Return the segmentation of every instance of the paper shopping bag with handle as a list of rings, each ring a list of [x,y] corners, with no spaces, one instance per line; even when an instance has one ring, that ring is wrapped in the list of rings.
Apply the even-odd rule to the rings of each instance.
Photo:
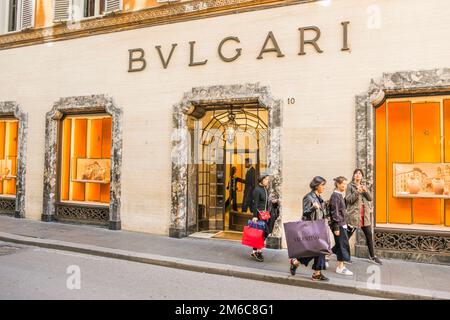
[[[284,227],[288,250],[288,254],[290,258],[313,257],[323,254],[331,254],[331,243],[328,226],[326,220],[317,220],[315,221],[297,221],[284,223]]]

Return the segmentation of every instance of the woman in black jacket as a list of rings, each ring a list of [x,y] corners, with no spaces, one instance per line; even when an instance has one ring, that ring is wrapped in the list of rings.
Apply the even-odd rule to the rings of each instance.
[[[272,232],[274,221],[276,220],[278,211],[278,199],[270,199],[268,190],[269,184],[269,175],[261,175],[258,180],[258,184],[253,191],[252,196],[252,204],[253,222],[257,222],[259,219],[259,212],[266,211],[270,211],[270,219],[265,221],[264,240]],[[253,248],[253,253],[252,251],[251,257],[260,262],[265,261],[261,249]]]
[[[311,192],[304,196],[303,201],[303,213],[302,220],[307,221],[313,221],[327,218],[326,217],[325,203],[321,196],[325,188],[326,180],[319,176],[313,178],[310,184]],[[314,260],[312,268],[314,272],[312,276],[312,280],[319,281],[328,281],[329,279],[322,274],[322,270],[326,269],[325,255],[321,255],[314,257],[303,257],[296,259],[297,258],[290,259],[290,271],[292,275],[295,275],[297,267],[301,264],[308,266],[311,260]]]

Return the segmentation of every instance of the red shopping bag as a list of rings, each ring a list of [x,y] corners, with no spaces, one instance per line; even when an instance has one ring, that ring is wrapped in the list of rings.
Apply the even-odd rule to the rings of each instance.
[[[259,249],[264,248],[264,235],[263,237],[264,232],[263,230],[254,228],[249,226],[245,226],[244,228],[242,240],[242,244],[253,248]]]

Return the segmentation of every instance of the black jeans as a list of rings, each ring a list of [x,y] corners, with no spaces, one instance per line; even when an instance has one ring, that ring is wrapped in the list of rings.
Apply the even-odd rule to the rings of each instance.
[[[363,226],[365,227],[361,227],[366,239],[366,244],[369,251],[369,255],[372,259],[375,255],[374,250],[373,236],[371,226]],[[348,235],[348,238],[349,240],[354,233],[354,231]],[[356,229],[357,228],[353,229],[356,230]]]
[[[339,228],[339,232],[340,232],[339,236],[336,236],[334,232],[333,233],[335,241],[335,245],[332,249],[332,252],[337,255],[337,259],[339,262],[346,261],[350,261],[350,249],[349,242],[347,234],[347,229],[346,229],[341,226]]]
[[[325,255],[320,255],[315,257],[299,258],[298,259],[299,262],[307,267],[311,260],[312,261],[313,260],[312,270],[316,271],[325,270],[326,270],[326,264]]]

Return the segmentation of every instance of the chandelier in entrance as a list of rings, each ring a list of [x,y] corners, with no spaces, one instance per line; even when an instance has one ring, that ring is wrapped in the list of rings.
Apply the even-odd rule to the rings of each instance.
[[[236,134],[237,129],[238,131],[238,125],[235,118],[236,118],[235,115],[231,110],[228,115],[228,120],[224,125],[224,132],[226,140],[229,144],[233,144]]]
[[[260,110],[260,108],[246,108],[242,107],[236,108],[233,106],[226,106],[206,111],[202,118],[207,120],[207,122],[203,124],[198,120],[202,130],[201,137],[201,144],[204,146],[210,146],[214,142],[216,145],[219,141],[229,145],[233,145],[241,134],[245,134],[242,137],[250,135],[259,141],[261,139],[266,139],[267,131],[267,123],[266,125],[267,114]]]

